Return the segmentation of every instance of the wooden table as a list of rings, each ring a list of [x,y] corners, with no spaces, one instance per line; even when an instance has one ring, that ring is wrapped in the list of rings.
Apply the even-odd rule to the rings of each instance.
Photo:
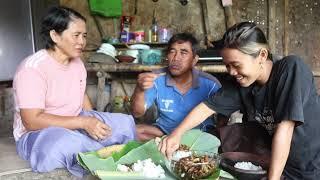
[[[103,106],[103,99],[101,98],[104,91],[106,78],[107,78],[112,81],[112,74],[115,75],[118,73],[138,73],[150,71],[161,68],[166,67],[166,65],[165,64],[159,65],[143,65],[139,64],[119,63],[115,64],[95,63],[86,63],[86,68],[88,72],[96,72],[97,78],[98,76],[97,95],[97,102],[96,107],[98,111],[103,111],[104,107]],[[224,65],[220,63],[210,64],[203,64],[199,63],[196,67],[198,69],[205,72],[212,73],[227,73],[226,69]]]

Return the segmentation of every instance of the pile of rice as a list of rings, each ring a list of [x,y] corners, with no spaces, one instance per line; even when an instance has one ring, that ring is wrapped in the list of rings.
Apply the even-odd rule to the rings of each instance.
[[[235,163],[234,167],[239,169],[246,170],[256,170],[254,171],[262,170],[262,167],[261,166],[257,166],[250,162],[239,162]]]
[[[172,159],[174,161],[178,161],[182,158],[188,157],[192,155],[192,152],[190,151],[181,151],[179,150],[177,151],[173,154]]]
[[[148,178],[154,178],[161,179],[165,178],[165,172],[163,168],[159,165],[158,166],[154,164],[150,158],[141,161],[139,160],[131,166],[131,168],[125,165],[118,164],[117,166],[117,170],[123,172],[135,172],[140,173],[144,176]]]

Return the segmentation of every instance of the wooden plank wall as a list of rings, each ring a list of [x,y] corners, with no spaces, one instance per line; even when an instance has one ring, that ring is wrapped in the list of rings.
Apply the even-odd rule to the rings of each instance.
[[[320,0],[233,0],[232,10],[236,22],[247,21],[254,21],[261,27],[268,36],[273,53],[278,55],[291,54],[295,54],[301,56],[306,63],[314,70],[320,71]],[[152,18],[152,13],[155,8],[157,11],[157,18],[161,26],[166,27],[170,27],[176,31],[187,31],[194,32],[204,45],[204,33],[201,15],[200,0],[190,0],[186,6],[182,6],[178,0],[159,0],[156,3],[151,0],[138,0],[137,14],[134,14],[134,0],[122,0],[123,4],[123,15],[130,15],[135,17],[135,23],[132,28],[135,29],[150,26]],[[210,35],[214,41],[221,38],[225,30],[225,21],[224,12],[220,0],[207,0],[208,16]],[[90,15],[87,1],[81,0],[60,0],[61,4],[76,9],[88,18],[88,49],[93,49],[98,47],[101,41],[99,34],[92,18]],[[115,36],[120,32],[115,32],[114,24],[112,18],[98,18],[106,34],[110,36]],[[118,29],[119,24],[116,24],[116,29]],[[319,85],[320,80],[316,79]]]

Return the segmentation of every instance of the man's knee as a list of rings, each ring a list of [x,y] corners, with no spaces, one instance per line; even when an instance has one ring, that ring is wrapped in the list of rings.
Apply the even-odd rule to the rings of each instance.
[[[161,136],[165,134],[157,127],[152,125],[140,124],[139,125],[138,124],[136,128],[137,134],[137,135],[141,134],[145,134],[152,135],[158,137],[156,136]]]
[[[136,124],[136,129],[137,133],[143,133],[148,129],[149,125],[142,124],[138,124],[137,126]]]

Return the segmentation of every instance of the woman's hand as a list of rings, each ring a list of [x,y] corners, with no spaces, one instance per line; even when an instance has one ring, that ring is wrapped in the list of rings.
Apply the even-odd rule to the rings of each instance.
[[[85,119],[83,119],[83,128],[93,139],[98,140],[102,140],[110,136],[111,136],[112,132],[111,128],[107,125],[102,122],[96,118],[94,117],[81,117]]]
[[[283,172],[285,165],[289,155],[291,144],[293,134],[295,126],[295,121],[291,120],[282,120],[277,126],[274,135],[273,134],[272,147],[271,158],[270,165],[268,173],[268,180],[278,180]]]
[[[159,151],[164,155],[170,160],[171,160],[173,154],[179,147],[181,139],[181,135],[177,134],[172,134],[162,139],[158,146]]]

